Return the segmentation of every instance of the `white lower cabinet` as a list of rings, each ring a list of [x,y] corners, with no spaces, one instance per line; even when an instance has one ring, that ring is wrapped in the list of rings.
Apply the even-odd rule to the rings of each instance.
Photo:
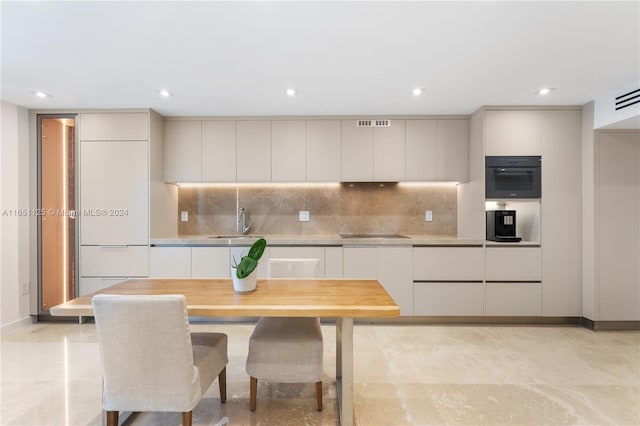
[[[413,284],[412,280],[413,274],[412,247],[398,247],[381,246],[377,247],[343,247],[343,264],[344,278],[377,279],[400,308],[402,317],[413,315]]]
[[[344,276],[343,267],[343,247],[324,247],[325,255],[325,278],[341,278]]]
[[[542,283],[530,282],[486,282],[486,301],[485,314],[488,316],[542,316]]]
[[[106,245],[102,246],[81,246],[80,251],[80,271],[81,277],[147,277],[149,260],[148,253],[149,246],[113,246]]]
[[[431,315],[436,316],[480,316],[484,315],[484,286],[482,282],[414,282],[414,315],[421,316]]]
[[[150,247],[149,252],[149,278],[191,278],[191,247]]]
[[[270,247],[269,258],[279,258],[302,259],[319,259],[319,264],[318,268],[319,278],[323,278],[326,276],[325,269],[325,251],[324,247]]]
[[[494,247],[490,246],[486,248],[486,281],[541,281],[542,277],[542,255],[540,247]]]
[[[191,278],[230,278],[230,249],[227,247],[191,247]]]
[[[127,277],[82,277],[80,280],[79,296],[84,296],[95,292],[128,279]]]

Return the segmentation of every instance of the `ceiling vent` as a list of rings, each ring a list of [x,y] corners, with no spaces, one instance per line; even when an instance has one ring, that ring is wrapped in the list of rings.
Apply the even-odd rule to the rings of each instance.
[[[615,98],[615,110],[618,111],[636,104],[640,103],[640,89],[637,89],[621,95]]]
[[[391,125],[391,120],[385,119],[381,119],[383,120],[357,120],[357,127],[390,127]]]

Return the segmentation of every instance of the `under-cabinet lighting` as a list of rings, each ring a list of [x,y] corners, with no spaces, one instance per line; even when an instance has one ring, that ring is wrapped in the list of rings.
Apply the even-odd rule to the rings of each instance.
[[[458,182],[399,182],[397,186],[410,187],[454,187],[458,185]]]
[[[248,187],[266,187],[270,188],[293,187],[337,187],[341,184],[337,182],[283,182],[279,183],[275,182],[255,183],[204,183],[180,182],[175,184],[180,187],[187,188],[225,188]]]

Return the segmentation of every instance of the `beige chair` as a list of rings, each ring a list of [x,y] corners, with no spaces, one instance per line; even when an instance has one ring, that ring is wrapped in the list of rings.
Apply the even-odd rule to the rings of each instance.
[[[250,338],[246,370],[250,377],[250,410],[254,411],[256,407],[257,379],[279,383],[316,383],[316,391],[317,409],[322,411],[323,338],[318,318],[293,318],[263,317],[258,322]],[[319,259],[277,259],[271,258],[268,264],[268,277],[273,278],[317,278]]]
[[[182,412],[182,425],[192,425],[192,411],[217,376],[219,380],[221,402],[226,402],[227,335],[220,333],[190,333],[185,297],[181,295],[140,296],[96,295],[92,300],[103,371],[103,409],[107,412],[107,425],[117,425],[119,411],[143,412],[147,411]]]

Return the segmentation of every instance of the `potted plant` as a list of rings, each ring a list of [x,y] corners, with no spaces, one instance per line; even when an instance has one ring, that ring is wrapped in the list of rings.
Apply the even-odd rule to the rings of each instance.
[[[255,290],[256,286],[256,281],[258,261],[262,257],[267,243],[264,238],[258,238],[251,246],[247,255],[242,256],[239,263],[237,262],[234,256],[234,265],[232,266],[231,273],[234,289],[237,292],[249,292]]]

